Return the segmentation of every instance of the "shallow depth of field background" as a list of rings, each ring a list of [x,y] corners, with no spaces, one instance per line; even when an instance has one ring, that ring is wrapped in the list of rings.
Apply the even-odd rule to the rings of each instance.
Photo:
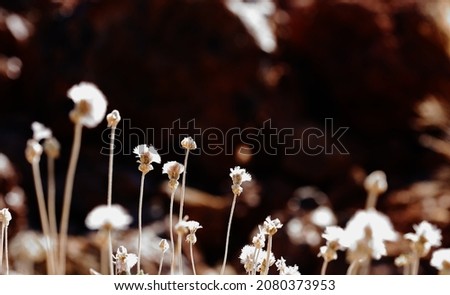
[[[62,155],[56,164],[59,207],[74,128],[67,115],[73,107],[65,92],[79,81],[92,81],[104,92],[109,102],[108,111],[118,109],[125,120],[117,127],[122,130],[123,151],[115,156],[113,201],[126,207],[133,216],[137,214],[140,175],[131,149],[139,143],[153,144],[157,148],[172,147],[172,152],[162,156],[163,162],[183,159],[178,140],[166,141],[160,131],[179,119],[183,128],[193,118],[197,129],[217,128],[225,132],[232,128],[260,128],[263,137],[265,121],[278,130],[291,128],[298,139],[306,128],[325,130],[325,118],[332,118],[334,126],[350,128],[340,139],[348,151],[347,155],[332,153],[286,155],[284,148],[290,143],[261,141],[261,151],[248,158],[232,154],[190,156],[186,185],[199,191],[192,192],[195,204],[187,200],[186,213],[205,227],[198,231],[198,248],[204,269],[221,263],[231,196],[229,169],[239,164],[252,174],[254,180],[237,203],[228,258],[239,274],[244,272],[237,259],[241,247],[248,243],[253,229],[269,215],[280,218],[285,225],[284,231],[274,238],[274,254],[285,258],[288,264],[297,264],[302,274],[319,274],[321,262],[317,255],[321,242],[314,244],[299,232],[297,238],[289,235],[286,225],[292,218],[302,218],[321,203],[331,207],[339,225],[344,225],[354,211],[365,206],[365,192],[362,185],[365,175],[377,169],[386,171],[389,189],[380,199],[377,208],[391,218],[396,230],[402,233],[412,231],[412,225],[426,219],[443,230],[442,247],[450,246],[450,2],[434,0],[305,0],[241,1],[269,27],[257,24],[258,34],[245,21],[245,14],[239,16],[228,9],[224,1],[208,0],[53,0],[0,1],[0,151],[10,159],[16,169],[14,175],[0,173],[0,208],[4,207],[3,197],[16,186],[23,189],[26,204],[5,204],[14,210],[10,236],[27,228],[40,230],[30,166],[24,156],[26,140],[31,137],[31,122],[38,121],[49,127],[62,144]],[[108,157],[99,152],[106,147],[106,122],[95,129],[85,129],[74,189],[70,233],[81,240],[90,234],[84,225],[84,218],[93,207],[106,201]],[[169,203],[160,164],[146,177],[144,221],[146,225],[157,224],[167,215]],[[393,263],[394,255],[374,263],[373,273],[393,274],[402,273]],[[5,20],[12,13],[20,14],[26,27],[23,35]],[[347,265],[344,256],[329,265],[329,274],[344,274]],[[18,57],[22,65],[20,73],[12,73],[5,63],[10,57]],[[425,258],[422,262],[420,274],[435,274]],[[153,129],[154,138],[144,138],[138,130]],[[225,139],[231,150],[237,149],[242,142]],[[210,140],[205,136],[195,138],[200,147]],[[175,134],[191,135],[193,130],[174,130]],[[87,269],[72,268],[72,273],[87,274]],[[276,154],[264,152],[275,146]],[[326,145],[322,138],[313,144]],[[399,250],[394,247],[390,253],[397,255]]]

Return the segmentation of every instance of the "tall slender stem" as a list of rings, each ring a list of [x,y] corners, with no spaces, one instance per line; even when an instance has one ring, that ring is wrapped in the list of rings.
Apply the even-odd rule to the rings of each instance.
[[[227,260],[228,251],[230,234],[231,230],[232,219],[234,212],[237,198],[237,194],[234,194],[234,195],[231,207],[229,219],[228,224],[226,239],[225,247],[225,251],[224,255],[223,262],[220,274],[222,275],[224,274]]]
[[[347,270],[347,275],[355,275],[357,272],[358,268],[360,264],[358,260],[356,259],[354,260],[353,260]]]
[[[193,243],[189,243],[190,253],[191,262],[192,266],[193,274],[196,275],[195,263],[194,260],[193,247]]]
[[[50,236],[52,244],[52,255],[56,261],[58,251],[57,247],[58,239],[57,225],[56,216],[56,198],[55,175],[55,158],[48,155],[47,154],[48,180],[48,212],[49,224]],[[55,260],[55,267],[58,264]]]
[[[55,269],[54,258],[53,253],[55,252],[51,249],[55,246],[50,242],[50,236],[49,221],[47,212],[46,208],[41,176],[39,166],[39,160],[34,160],[32,163],[32,168],[35,187],[37,198],[40,218],[42,230],[47,244],[46,250],[47,260],[47,270],[48,274],[55,274]]]
[[[110,208],[112,204],[112,194],[113,172],[113,166],[114,148],[115,132],[116,128],[117,127],[113,126],[111,128],[110,147],[109,162],[108,179],[107,202],[107,204]],[[109,274],[112,275],[114,274],[113,262],[111,257],[113,256],[112,243],[112,229],[108,227],[107,233],[108,241],[108,248],[109,270]]]
[[[162,252],[159,265],[158,274],[159,275],[161,275],[162,269],[164,258],[164,252]]]
[[[182,234],[180,233],[178,233],[177,245],[178,259],[178,263],[179,271],[178,275],[182,275],[183,274],[182,261]]]
[[[416,254],[418,253],[414,253],[414,255],[411,266],[411,275],[418,275],[419,271],[420,261],[420,257]]]
[[[4,241],[5,249],[5,259],[6,269],[5,274],[8,275],[9,275],[9,262],[8,245],[8,228],[9,227],[5,226],[5,237]]]
[[[66,260],[67,244],[68,232],[70,209],[73,190],[73,186],[76,168],[78,160],[81,143],[83,125],[80,123],[76,123],[74,127],[74,139],[72,147],[70,160],[65,182],[64,195],[63,206],[60,227],[60,237],[59,248],[60,246],[59,257],[60,268],[59,270],[60,274],[65,274],[66,270]]]
[[[169,216],[169,226],[171,245],[171,266],[170,271],[172,276],[174,272],[175,262],[175,246],[174,242],[173,225],[173,213],[174,197],[176,190],[177,189],[173,189],[171,195],[170,205]]]
[[[142,173],[141,179],[140,192],[139,200],[138,219],[138,232],[139,230],[138,237],[138,253],[137,270],[137,274],[140,274],[141,268],[141,262],[140,264],[141,256],[142,236],[142,216],[143,204],[142,206],[143,200],[144,183],[145,177],[145,173]]]
[[[187,165],[188,157],[189,153],[189,149],[187,149],[186,152],[184,162],[184,172],[182,178],[181,198],[180,200],[179,219],[179,221],[183,220],[183,212],[185,196],[185,192],[186,188],[185,189],[186,183]]]
[[[5,224],[2,223],[0,239],[0,274],[4,273],[3,272],[3,257],[4,243],[5,227],[6,227]]]

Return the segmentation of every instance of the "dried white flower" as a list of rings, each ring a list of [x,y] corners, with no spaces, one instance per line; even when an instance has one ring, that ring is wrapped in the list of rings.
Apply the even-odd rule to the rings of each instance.
[[[241,253],[239,257],[241,264],[243,264],[245,269],[247,273],[251,273],[254,269],[259,272],[263,272],[267,266],[266,259],[268,253],[264,250],[257,249],[253,246],[249,245],[245,245],[241,250]],[[275,257],[271,251],[269,258],[269,267],[275,263]]]
[[[237,166],[233,168],[230,168],[230,174],[229,174],[232,180],[233,184],[231,187],[234,194],[238,196],[242,193],[243,189],[241,186],[243,182],[247,181],[251,181],[251,174],[247,173],[245,169],[241,169],[240,166]]]
[[[450,274],[450,248],[445,248],[447,249],[440,249],[433,252],[432,257],[430,263],[430,265],[434,267],[440,271],[440,274]]]
[[[386,175],[383,171],[379,170],[373,172],[367,176],[364,182],[364,188],[369,192],[373,192],[378,195],[382,194],[383,193],[387,190],[387,184]]]
[[[137,162],[140,164],[138,168],[141,172],[145,174],[153,170],[153,166],[150,164],[154,162],[157,163],[161,163],[161,157],[153,146],[147,146],[146,144],[142,144],[137,146],[133,149],[133,153],[140,159]]]
[[[189,232],[189,233],[186,237],[186,241],[192,244],[194,244],[197,242],[197,238],[195,234],[197,230],[202,228],[202,226],[196,221],[191,220],[189,221],[183,221],[182,224]]]
[[[43,151],[43,148],[39,142],[34,139],[30,139],[27,141],[27,145],[25,151],[25,156],[28,162],[31,164],[36,161],[39,162],[41,156]]]
[[[283,225],[278,218],[272,220],[270,216],[267,216],[265,220],[263,226],[263,230],[266,234],[271,236],[275,234],[278,230],[278,229],[282,228]]]
[[[159,242],[159,246],[160,250],[164,253],[167,252],[168,248],[169,250],[169,245],[166,239],[161,239],[160,244]]]
[[[413,249],[422,257],[426,256],[429,252],[432,247],[437,247],[441,245],[441,238],[442,240],[441,230],[427,221],[423,221],[419,224],[413,226],[415,233],[408,233],[403,236],[407,239],[413,242]]]
[[[75,104],[75,108],[70,113],[70,117],[73,122],[82,124],[84,126],[90,128],[96,127],[105,117],[107,105],[107,101],[103,93],[99,90],[95,84],[88,82],[82,82],[73,86],[68,90],[67,95]]]
[[[136,255],[132,253],[128,253],[126,248],[124,246],[120,246],[117,250],[117,252],[115,256],[114,257],[115,261],[114,262],[116,266],[116,273],[120,274],[123,273],[127,274],[131,274],[131,268],[137,263],[138,259]]]
[[[181,145],[184,149],[191,150],[195,150],[197,148],[197,144],[196,143],[192,137],[186,137],[181,141]]]
[[[169,186],[171,190],[175,190],[178,186],[178,180],[180,176],[184,171],[184,165],[181,164],[175,161],[169,161],[164,164],[162,169],[163,171],[162,172],[163,174],[167,174],[169,179]]]
[[[112,128],[116,128],[121,119],[121,117],[119,111],[115,110],[114,110],[106,116],[107,124],[107,126]]]
[[[337,226],[327,226],[325,231],[322,235],[323,238],[327,240],[326,245],[321,247],[320,246],[320,251],[318,255],[319,257],[323,257],[324,260],[329,262],[337,259],[337,251],[345,249],[347,246],[343,244],[345,241],[345,231],[341,227]]]
[[[286,261],[282,256],[281,258],[277,260],[275,264],[279,273],[279,275],[300,275],[300,272],[298,271],[298,267],[297,265],[291,266],[286,265]]]
[[[33,139],[37,141],[39,141],[43,139],[47,139],[51,137],[52,137],[52,131],[48,128],[46,127],[42,124],[38,122],[33,122],[31,126],[33,133]]]
[[[0,210],[0,221],[3,225],[4,226],[9,226],[9,222],[10,222],[12,218],[11,213],[10,213],[8,208],[4,208]]]
[[[397,238],[397,234],[394,229],[390,220],[387,216],[373,209],[369,209],[367,210],[359,210],[349,221],[346,226],[344,237],[340,239],[340,244],[348,247],[353,257],[372,257],[377,260],[388,253],[386,253],[385,241],[395,241]]]
[[[128,228],[132,221],[132,218],[121,205],[114,204],[110,206],[104,205],[99,205],[89,212],[85,220],[85,223],[88,228],[92,230],[98,230],[104,228],[109,228],[121,230]]]
[[[259,249],[263,249],[265,246],[265,235],[264,231],[260,225],[259,227],[259,231],[252,239],[252,243],[255,248]]]

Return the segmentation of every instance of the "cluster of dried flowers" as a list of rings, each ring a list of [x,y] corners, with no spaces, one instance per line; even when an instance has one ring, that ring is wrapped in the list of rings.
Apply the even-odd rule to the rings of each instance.
[[[131,215],[120,205],[112,202],[114,140],[116,128],[121,119],[119,111],[115,110],[106,115],[107,101],[102,92],[92,83],[83,82],[70,88],[66,95],[74,102],[74,107],[69,116],[74,125],[74,138],[65,182],[61,220],[58,228],[55,212],[55,185],[54,162],[59,156],[60,146],[50,129],[37,122],[32,123],[33,137],[26,143],[25,156],[32,168],[43,236],[42,242],[28,233],[19,233],[19,237],[30,245],[38,244],[43,245],[44,253],[38,256],[45,260],[48,274],[66,274],[66,269],[69,216],[75,173],[81,144],[83,127],[93,128],[106,118],[107,125],[111,130],[107,199],[106,203],[98,206],[88,213],[85,221],[86,227],[98,233],[100,253],[100,270],[90,269],[91,274],[132,274],[132,269],[136,266],[135,274],[144,274],[141,264],[142,232],[142,213],[145,176],[156,168],[152,165],[161,163],[161,157],[152,145],[142,144],[135,147],[133,152],[138,159],[138,169],[141,173],[141,182],[139,194],[137,254],[131,253],[121,244],[113,254],[113,236],[116,232],[126,230],[133,221]],[[387,190],[386,175],[381,171],[375,171],[366,178],[364,185],[367,192],[367,200],[365,208],[356,212],[344,228],[334,225],[326,226],[322,236],[325,241],[318,254],[323,260],[321,274],[326,274],[328,264],[338,258],[338,251],[345,251],[349,265],[347,274],[369,274],[371,261],[387,255],[386,243],[398,241],[401,237],[395,230],[389,218],[376,209],[377,198]],[[186,196],[186,180],[189,152],[198,148],[194,138],[186,137],[179,143],[185,151],[184,164],[169,160],[162,166],[162,173],[168,176],[168,186],[171,193],[169,216],[170,243],[165,239],[160,240],[158,247],[161,252],[158,274],[162,273],[165,254],[170,250],[171,260],[169,274],[183,274],[183,241],[188,242],[189,250],[184,255],[189,256],[193,274],[197,274],[193,248],[197,241],[196,233],[203,225],[184,214],[184,203]],[[288,266],[284,257],[276,259],[273,253],[273,236],[284,226],[279,219],[268,216],[252,238],[251,244],[243,246],[239,259],[248,275],[267,275],[271,266],[275,265],[280,275],[300,275],[298,265]],[[409,252],[401,254],[395,261],[396,265],[403,268],[405,274],[419,274],[419,260],[428,255],[432,248],[441,246],[441,230],[426,221],[414,226],[415,232],[404,234],[403,239],[409,242]],[[243,191],[243,183],[253,180],[251,176],[244,168],[237,166],[230,169],[232,200],[226,236],[223,263],[219,274],[224,274],[227,263],[228,247],[234,210],[238,198]],[[0,273],[9,274],[8,245],[8,226],[12,218],[8,208],[0,209],[1,234],[0,239]],[[450,274],[450,249],[438,249],[433,252],[430,264],[438,270],[440,274]],[[47,158],[48,181],[46,198],[43,188],[39,165],[43,152]],[[178,218],[174,217],[174,198],[179,185],[180,176],[182,176]]]

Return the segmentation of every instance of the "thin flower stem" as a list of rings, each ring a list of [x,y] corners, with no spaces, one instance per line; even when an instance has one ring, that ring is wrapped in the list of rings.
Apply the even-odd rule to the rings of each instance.
[[[187,149],[186,152],[184,162],[184,172],[182,178],[181,198],[180,200],[179,219],[180,222],[183,218],[183,212],[185,196],[186,184],[187,165],[188,158],[189,154],[189,149]]]
[[[195,263],[194,260],[193,247],[193,243],[189,243],[190,253],[191,262],[192,266],[193,274],[196,275]]]
[[[227,260],[228,251],[229,241],[231,229],[232,219],[234,212],[237,198],[237,194],[234,194],[234,195],[231,207],[229,219],[228,223],[226,239],[224,256],[223,261],[223,262],[220,274],[222,275],[224,274]]]
[[[2,223],[1,233],[0,238],[0,274],[4,273],[3,272],[3,257],[4,243],[5,227],[6,227],[5,224]]]
[[[366,201],[366,210],[371,209],[375,209],[378,198],[378,194],[372,191],[369,191]]]
[[[164,251],[161,255],[159,266],[158,273],[158,275],[161,275],[162,269],[164,258]]]
[[[321,269],[321,275],[326,275],[326,271],[328,266],[329,261],[326,259],[324,259]]]
[[[113,173],[113,169],[114,147],[115,133],[116,127],[114,126],[111,127],[110,148],[109,160],[108,181],[107,200],[107,204],[110,208],[112,204],[112,193]],[[110,227],[108,230],[108,248],[109,270],[109,275],[114,275],[113,262],[111,258],[113,256],[112,237],[112,230]]]
[[[143,195],[144,187],[145,173],[142,173],[141,179],[140,192],[139,200],[138,219],[138,232],[139,230],[138,237],[138,253],[137,270],[137,274],[140,274],[141,270],[140,264],[141,257],[142,237],[142,221],[143,201]]]
[[[263,275],[268,275],[270,264],[270,256],[272,249],[272,235],[269,234],[268,237],[267,248],[266,263],[266,267],[264,271]]]
[[[5,226],[5,237],[4,241],[5,249],[5,259],[6,269],[5,274],[8,275],[9,275],[9,265],[8,242],[8,228],[9,227]]]
[[[101,255],[100,259],[101,261],[100,270],[101,274],[107,274],[109,273],[108,266],[109,268],[108,258],[109,260],[108,254],[109,248],[107,244],[103,244],[101,247]],[[102,233],[101,233],[102,235],[104,234]]]
[[[56,261],[57,257],[58,248],[57,250],[58,237],[56,215],[56,198],[55,175],[55,158],[47,155],[48,183],[48,212],[49,222],[50,236],[52,244],[52,255]],[[55,267],[59,264],[55,261]]]
[[[254,264],[253,269],[251,274],[254,275],[256,275],[257,267],[257,263],[260,253],[261,250],[259,249],[255,249],[253,260]]]
[[[83,125],[80,123],[75,123],[74,130],[74,139],[72,147],[70,160],[65,182],[62,213],[61,220],[60,224],[59,261],[60,266],[59,271],[60,274],[65,274],[66,270],[66,259],[67,247],[68,231],[71,202],[73,190],[73,186],[75,174],[81,144],[82,132]]]
[[[35,187],[37,197],[39,213],[40,217],[42,230],[47,244],[46,250],[47,262],[47,270],[48,274],[55,274],[55,269],[54,258],[53,253],[55,252],[51,249],[55,246],[51,242],[48,216],[46,208],[42,183],[39,166],[39,161],[35,159],[32,163],[32,169]]]
[[[176,190],[177,189],[173,189],[171,195],[170,205],[169,216],[169,226],[171,245],[171,266],[170,271],[172,276],[174,272],[175,262],[175,246],[174,242],[173,225],[173,213],[174,197]]]
[[[180,233],[178,233],[177,240],[177,245],[178,259],[178,263],[179,271],[178,275],[182,275],[183,274],[182,261],[182,234]]]

